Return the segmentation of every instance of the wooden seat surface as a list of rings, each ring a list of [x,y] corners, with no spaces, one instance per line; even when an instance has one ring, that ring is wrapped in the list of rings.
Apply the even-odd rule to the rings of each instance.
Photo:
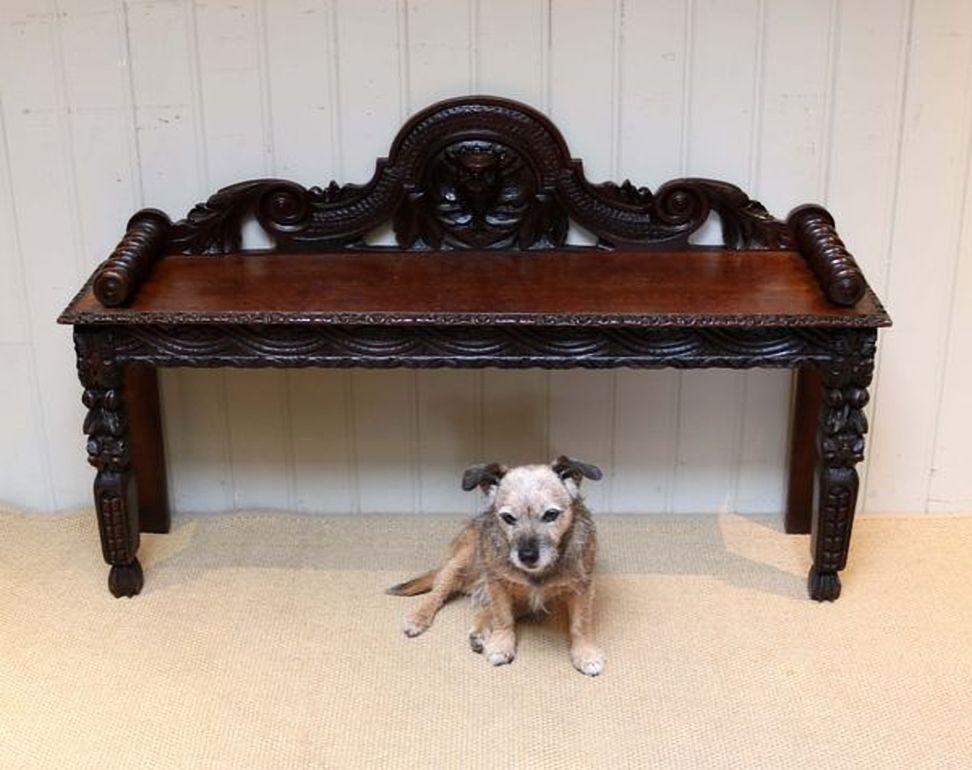
[[[168,255],[157,261],[131,305],[106,309],[87,286],[60,319],[67,323],[466,323],[609,324],[638,326],[721,325],[885,326],[889,321],[870,290],[853,308],[840,307],[828,302],[804,259],[795,251],[738,251],[719,248],[697,248],[678,252],[571,249],[526,252],[351,250],[333,253],[252,252],[204,256]]]

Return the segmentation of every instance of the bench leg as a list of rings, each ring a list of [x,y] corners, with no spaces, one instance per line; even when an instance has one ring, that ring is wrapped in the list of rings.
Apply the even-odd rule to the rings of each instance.
[[[840,596],[841,585],[838,573],[846,564],[859,486],[856,466],[864,457],[864,436],[867,430],[867,422],[863,410],[869,398],[867,388],[873,375],[874,332],[844,332],[837,338],[834,358],[820,366],[823,395],[818,428],[817,497],[812,521],[811,544],[813,563],[807,580],[810,598],[820,601],[832,601]]]
[[[137,482],[140,532],[157,533],[169,533],[171,524],[168,497],[166,469],[157,372],[155,367],[142,364],[130,364],[125,367],[123,392],[130,429],[130,444],[132,469]]]
[[[84,388],[83,401],[88,410],[83,429],[88,438],[87,447],[90,462],[97,470],[94,486],[94,496],[104,559],[111,567],[108,580],[109,591],[116,597],[139,594],[143,583],[142,569],[136,557],[139,541],[137,490],[131,468],[127,418],[124,400],[124,368],[115,361],[109,331],[77,327],[75,333],[78,374]]]
[[[822,395],[822,382],[818,369],[813,366],[802,366],[797,371],[794,409],[791,430],[791,439],[788,493],[784,523],[786,532],[792,534],[809,534],[811,530],[815,473],[817,461],[817,431]]]

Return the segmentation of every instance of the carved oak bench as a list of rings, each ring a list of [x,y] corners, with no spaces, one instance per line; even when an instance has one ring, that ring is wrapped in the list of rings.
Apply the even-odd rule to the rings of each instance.
[[[732,184],[697,178],[670,181],[654,192],[630,184],[591,184],[551,121],[528,106],[497,98],[468,97],[436,103],[407,121],[368,184],[306,188],[283,180],[253,180],[224,188],[173,224],[163,212],[147,208],[133,215],[124,237],[58,319],[73,324],[90,462],[96,469],[94,496],[111,594],[133,596],[143,587],[142,569],[136,557],[140,531],[166,532],[169,525],[155,367],[683,367],[790,367],[798,369],[786,531],[812,533],[809,593],[816,600],[837,599],[848,549],[867,425],[864,414],[875,354],[876,330],[891,322],[840,239],[828,212],[817,205],[798,208],[781,222]],[[253,215],[275,244],[272,250],[242,250],[241,226]],[[689,239],[714,211],[721,221],[723,247],[690,246]],[[566,246],[570,221],[594,234],[593,247]],[[391,221],[397,247],[369,246],[366,237]]]

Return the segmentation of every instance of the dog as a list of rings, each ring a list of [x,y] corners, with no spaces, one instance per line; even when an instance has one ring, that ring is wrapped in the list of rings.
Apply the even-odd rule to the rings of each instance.
[[[550,465],[526,465],[509,469],[497,463],[472,466],[463,473],[462,488],[468,492],[480,487],[489,502],[485,511],[470,520],[451,544],[449,556],[441,567],[389,588],[386,593],[401,596],[428,594],[419,606],[405,617],[404,633],[412,638],[429,629],[439,608],[458,592],[471,596],[475,620],[468,638],[473,651],[483,654],[494,667],[513,662],[516,652],[515,619],[521,615],[549,610],[556,601],[567,606],[570,655],[573,666],[584,675],[597,676],[604,668],[604,656],[593,640],[593,573],[597,544],[594,522],[580,495],[582,479],[599,480],[603,475],[598,467],[562,455]]]

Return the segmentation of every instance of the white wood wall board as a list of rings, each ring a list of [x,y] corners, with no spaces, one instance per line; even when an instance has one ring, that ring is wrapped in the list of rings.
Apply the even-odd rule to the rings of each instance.
[[[202,369],[162,369],[160,378],[163,404],[163,427],[167,459],[170,502],[176,511],[197,513],[229,511],[234,509],[234,486],[226,437],[227,426],[225,413],[219,409],[222,381],[213,371]]]
[[[912,2],[900,0],[893,6],[883,0],[840,5],[831,117],[831,139],[822,199],[835,216],[840,232],[879,295],[884,297],[890,261],[890,246],[897,181]],[[860,502],[866,498],[867,472],[871,455],[869,451],[860,467]],[[872,400],[866,411],[869,421],[879,382],[875,378],[872,388]],[[861,179],[867,181],[863,191]]]
[[[338,86],[337,9],[335,3],[324,0],[289,0],[273,5],[272,13],[265,13],[262,18],[265,39],[270,128],[271,174],[311,185],[325,186],[331,179],[342,180]],[[303,370],[284,373],[284,400],[279,404],[285,414],[286,437],[279,450],[291,458],[282,472],[292,478],[293,506],[303,512],[343,513],[357,508],[351,463],[352,453],[349,431],[351,373],[345,371]]]
[[[969,437],[972,433],[972,323],[972,304],[963,299],[972,295],[972,260],[964,259],[958,265],[954,283],[948,328],[946,354],[941,395],[938,402],[933,460],[930,475],[926,506],[927,512],[940,513],[965,512],[972,510],[972,476],[967,456]],[[959,246],[960,254],[972,254],[972,198],[969,194],[968,180],[972,172],[972,157],[966,171],[966,185],[963,195],[962,229]]]
[[[235,507],[239,509],[258,508],[293,509],[295,496],[292,473],[293,457],[290,444],[292,435],[287,429],[287,412],[283,398],[281,372],[273,370],[248,371],[232,369],[225,372],[227,395],[230,453]]]
[[[291,444],[294,452],[295,506],[301,512],[345,513],[358,509],[351,442],[350,405],[351,373],[347,371],[329,370],[302,370],[290,373],[289,386]]]
[[[342,131],[343,168],[348,180],[367,180],[374,173],[375,157],[386,155],[398,126],[408,115],[407,15],[404,3],[357,2],[338,4],[337,20]],[[355,495],[361,512],[412,512],[417,509],[418,471],[416,409],[416,372],[404,371],[355,370],[352,374],[351,424],[356,486]]]
[[[52,488],[48,470],[48,463],[43,442],[44,433],[35,400],[36,384],[31,347],[23,344],[0,345],[0,352],[4,357],[4,375],[0,383],[0,420],[6,440],[0,442],[0,504],[29,508],[41,504],[53,507],[54,503],[50,496]],[[80,451],[84,448],[78,440],[76,449]]]
[[[612,172],[613,179],[630,178],[634,183],[654,190],[665,181],[680,176],[683,170],[685,133],[685,82],[691,3],[652,0],[626,1],[620,5],[619,18],[617,96],[617,134]],[[625,369],[615,373],[611,463],[604,466],[611,479],[611,509],[624,512],[669,511],[674,482],[678,437],[679,374],[673,370],[638,371]]]
[[[399,4],[380,0],[336,0],[336,12],[342,163],[342,182],[365,182],[373,176],[376,158],[385,156],[406,109],[401,86],[399,47],[405,43],[399,39]]]
[[[211,0],[194,6],[198,77],[203,118],[207,184],[211,190],[244,179],[273,175],[267,79],[262,50],[265,41],[255,0]],[[222,382],[218,397],[211,407],[226,410],[226,432],[235,508],[288,508],[295,495],[292,487],[290,433],[288,429],[284,375],[279,370],[255,372],[227,371],[213,374]]]
[[[205,125],[196,52],[196,23],[192,3],[166,1],[122,5],[128,38],[130,108],[134,115],[136,173],[141,193],[140,205],[162,208],[178,219],[196,202],[205,199],[213,190],[209,185],[205,137]],[[235,505],[222,374],[211,370],[162,370],[160,380],[170,496],[176,510],[197,512],[229,510]]]
[[[967,181],[967,162],[972,114],[970,107],[970,57],[972,53],[972,6],[965,2],[917,3],[914,10],[901,163],[891,255],[892,262],[886,299],[896,326],[882,336],[883,349],[878,374],[879,389],[875,401],[866,509],[877,511],[924,511],[933,456],[938,399],[941,395],[946,335],[959,247],[961,213]]]
[[[751,166],[746,185],[781,217],[794,205],[821,198],[826,171],[830,97],[835,51],[836,3],[816,0],[795,0],[784,3],[768,3],[759,9],[755,88],[756,107],[750,156]],[[733,509],[757,512],[781,511],[785,503],[786,473],[789,456],[789,426],[792,375],[787,371],[765,372],[750,372],[744,377],[739,439],[737,444]],[[762,171],[767,168],[780,169],[768,178]],[[785,82],[778,73],[789,72]]]
[[[500,0],[500,2],[476,3],[474,8],[475,50],[471,91],[507,96],[542,109],[548,97],[548,75],[550,6],[546,0]],[[486,370],[479,373],[481,396],[481,441],[476,462],[499,461],[511,466],[546,461],[550,456],[548,429],[548,400],[549,374],[543,371]],[[474,506],[480,506],[480,496],[477,492],[470,495]]]
[[[419,511],[431,513],[450,513],[471,511],[474,501],[469,494],[461,490],[460,481],[464,469],[481,460],[482,444],[482,392],[480,385],[482,379],[479,372],[464,370],[440,370],[421,373],[418,380],[417,409],[419,472],[417,502]]]
[[[483,431],[483,448],[480,454],[480,461],[487,462],[498,461],[512,466],[543,461],[552,458],[548,434],[549,420],[548,378],[545,372],[534,370],[513,371],[499,370],[486,370],[484,374]]]
[[[413,513],[418,509],[418,481],[417,428],[415,424],[416,395],[414,374],[406,370],[355,370],[353,376],[353,438],[358,502],[361,513]]]
[[[602,481],[586,483],[584,494],[592,509],[598,511],[611,510],[610,504],[612,489],[612,436],[615,423],[615,376],[613,372],[581,370],[551,372],[548,396],[549,446],[549,459],[562,455],[572,456],[592,463],[608,470]]]
[[[265,16],[265,29],[270,96],[271,146],[275,175],[310,185],[325,186],[332,178],[341,181],[339,103],[336,84],[338,53],[336,43],[336,8],[331,0],[276,0]]]
[[[0,82],[0,345],[29,345],[29,329],[25,287],[22,265],[23,255],[21,250],[8,157],[9,153],[9,143],[6,135],[4,109],[2,98],[3,86]]]
[[[66,111],[66,97],[60,75],[56,21],[47,8],[37,9],[36,4],[12,3],[4,8],[5,22],[0,30],[0,68],[4,72],[2,101],[7,148],[8,184],[13,193],[14,211],[22,260],[25,309],[32,342],[37,403],[46,435],[42,437],[52,470],[49,491],[43,494],[57,508],[71,504],[80,489],[90,488],[90,479],[77,431],[83,412],[77,386],[65,395],[66,373],[75,371],[70,329],[55,326],[54,320],[82,278],[77,237],[69,146],[70,126]],[[64,426],[72,426],[71,433],[62,433]],[[60,441],[50,441],[54,435],[65,437]]]
[[[594,5],[580,1],[552,3],[550,22],[550,114],[560,127],[574,156],[583,159],[585,172],[591,181],[611,178],[619,127],[618,103],[618,34],[620,19],[620,3]],[[611,467],[615,402],[615,373],[579,370],[550,372],[548,390],[549,452],[552,457],[562,454],[578,457],[601,466]],[[610,496],[612,478],[609,472],[602,482],[587,485],[586,495],[593,509],[603,511]]]
[[[189,5],[177,0],[162,0],[158,2],[130,3],[122,5],[128,38],[129,72],[132,108],[135,116],[136,142],[143,205],[159,208],[178,218],[194,203],[211,192],[207,187],[200,143],[202,117],[194,104],[193,33]]]
[[[413,373],[416,480],[416,506],[419,511],[442,513],[471,510],[475,499],[461,490],[459,483],[463,469],[480,459],[482,398],[481,373],[468,371],[420,371]],[[403,7],[408,47],[404,106],[408,115],[442,98],[466,94],[475,89],[474,15],[471,3],[452,0],[411,0]]]
[[[753,127],[758,9],[756,2],[696,4],[690,10],[686,35],[687,56],[685,72],[682,159],[682,174],[739,180],[748,176]],[[689,371],[679,374],[676,462],[670,506],[674,512],[731,510],[734,484],[745,376],[742,372],[712,371]],[[726,53],[727,41],[732,41],[733,56]]]
[[[544,27],[547,21],[548,0],[476,0],[475,28],[477,32],[474,71],[477,81],[474,89],[480,93],[504,96],[542,108],[546,89],[544,63],[545,52]]]

